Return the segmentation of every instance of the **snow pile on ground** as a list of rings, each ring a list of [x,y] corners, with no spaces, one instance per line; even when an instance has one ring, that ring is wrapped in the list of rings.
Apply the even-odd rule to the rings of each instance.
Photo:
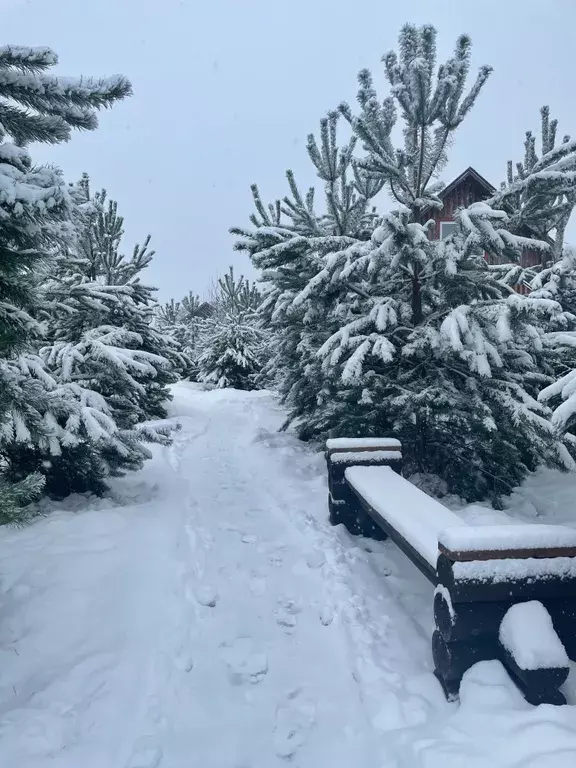
[[[70,499],[24,530],[0,529],[0,765],[23,768],[270,768],[289,764],[303,768],[486,768],[562,768],[576,761],[576,706],[531,708],[497,662],[478,665],[465,676],[459,705],[447,703],[431,671],[432,587],[393,545],[352,538],[340,527],[331,529],[327,520],[324,458],[277,430],[284,416],[267,393],[202,392],[188,383],[176,386],[172,414],[183,424],[171,448],[156,447],[154,458],[141,473],[117,482],[112,500]],[[576,525],[568,510],[568,481],[560,474],[542,496],[532,480],[512,498],[508,515]],[[572,679],[564,689],[576,704],[576,685]],[[479,508],[462,514],[480,517]],[[486,516],[495,522],[501,512]]]
[[[572,473],[563,473],[557,470],[540,469],[528,477],[524,484],[513,492],[507,500],[506,512],[513,517],[521,520],[535,522],[547,522],[576,527],[576,512],[574,503],[576,491],[576,479]]]

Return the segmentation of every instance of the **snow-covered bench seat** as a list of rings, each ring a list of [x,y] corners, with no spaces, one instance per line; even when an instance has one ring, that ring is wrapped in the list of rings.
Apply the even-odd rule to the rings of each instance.
[[[345,479],[370,517],[399,547],[431,581],[436,582],[436,565],[438,557],[438,535],[441,530],[467,525],[464,521],[436,500],[432,498],[406,480],[389,466],[352,466],[345,471]]]
[[[530,703],[565,703],[559,688],[568,676],[568,657],[576,662],[576,530],[560,526],[531,524],[523,525],[472,526],[401,476],[402,452],[398,440],[369,438],[328,441],[327,449],[330,519],[333,524],[343,523],[351,533],[382,539],[390,537],[435,586],[434,603],[435,630],[432,637],[432,651],[436,674],[447,696],[457,695],[463,674],[478,661],[500,658]],[[522,638],[521,621],[528,623],[526,629],[534,636],[534,626],[540,627],[539,638],[521,652],[502,641],[504,637]],[[536,660],[531,668],[521,666],[531,653]],[[522,604],[531,605],[531,609],[510,610]]]

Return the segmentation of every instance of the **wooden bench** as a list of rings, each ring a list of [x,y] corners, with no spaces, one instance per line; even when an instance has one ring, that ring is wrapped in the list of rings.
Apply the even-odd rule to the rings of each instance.
[[[389,537],[435,587],[434,598],[435,629],[432,636],[432,652],[436,675],[447,697],[457,696],[462,676],[477,661],[499,659],[506,666],[512,678],[531,703],[565,704],[565,698],[559,689],[569,674],[569,659],[576,661],[576,530],[559,526],[531,524],[527,525],[470,526],[454,513],[403,478],[401,445],[396,439],[346,439],[327,441],[330,519],[333,525],[342,524],[352,533],[382,540]],[[558,651],[545,662],[545,649],[522,651],[522,643],[532,639],[510,629],[523,615],[545,617],[540,624],[550,623],[546,633],[541,632]],[[530,654],[540,660],[535,667],[525,668]],[[511,609],[521,603],[527,604],[522,610]],[[521,638],[511,644],[509,637]]]

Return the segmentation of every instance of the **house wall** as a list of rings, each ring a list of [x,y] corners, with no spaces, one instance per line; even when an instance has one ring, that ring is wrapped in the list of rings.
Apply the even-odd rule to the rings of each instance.
[[[489,196],[484,187],[479,184],[476,180],[470,177],[465,179],[445,196],[443,209],[428,212],[422,219],[422,224],[433,218],[435,223],[430,235],[431,239],[440,239],[441,222],[454,222],[454,214],[457,209],[485,199]],[[537,266],[540,262],[540,253],[528,249],[523,252],[520,261],[521,267]],[[525,285],[516,285],[513,289],[524,296],[530,292]],[[486,254],[485,259],[490,263],[497,263]]]
[[[425,220],[434,219],[435,225],[431,239],[440,239],[440,226],[441,222],[450,222],[454,221],[454,214],[457,208],[466,207],[474,202],[478,202],[484,199],[488,196],[483,188],[474,180],[470,178],[465,180],[448,194],[444,200],[444,206],[442,210],[435,210],[424,217]]]

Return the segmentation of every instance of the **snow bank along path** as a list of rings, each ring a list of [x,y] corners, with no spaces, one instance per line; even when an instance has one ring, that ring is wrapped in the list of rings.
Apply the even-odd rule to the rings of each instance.
[[[331,528],[327,521],[324,462],[291,437],[275,432],[284,417],[267,393],[201,392],[189,384],[177,385],[172,411],[183,426],[171,448],[159,448],[143,472],[115,484],[116,500],[68,499],[49,516],[22,530],[0,529],[0,765],[30,768],[272,768],[289,763],[300,768],[462,767],[569,766],[576,756],[576,708],[530,708],[496,662],[477,666],[467,674],[461,689],[462,705],[447,704],[430,670],[431,586],[392,545],[351,539],[342,528]]]

